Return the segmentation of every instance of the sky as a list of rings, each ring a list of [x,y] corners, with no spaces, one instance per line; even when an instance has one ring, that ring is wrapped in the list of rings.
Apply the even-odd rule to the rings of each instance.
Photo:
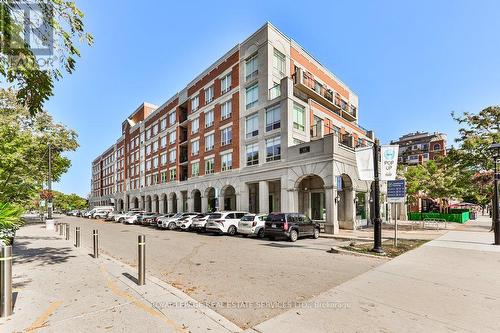
[[[54,95],[45,105],[55,119],[78,132],[80,149],[68,154],[73,166],[54,187],[58,190],[85,196],[90,192],[91,161],[117,140],[121,134],[121,123],[144,101],[161,105],[231,48],[243,40],[268,21],[298,43],[351,88],[359,97],[359,124],[374,131],[383,144],[411,131],[447,132],[450,146],[457,135],[458,125],[451,119],[450,112],[477,112],[489,105],[500,104],[500,1],[473,0],[430,0],[286,1],[132,1],[128,0],[86,1],[76,0],[77,4],[84,13],[86,29],[96,38],[93,47],[81,46],[76,71],[55,84]]]

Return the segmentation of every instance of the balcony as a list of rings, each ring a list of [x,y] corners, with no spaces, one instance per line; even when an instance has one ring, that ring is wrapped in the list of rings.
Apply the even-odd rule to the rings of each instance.
[[[268,99],[271,100],[273,100],[281,96],[281,86],[282,85],[278,84],[269,89]]]

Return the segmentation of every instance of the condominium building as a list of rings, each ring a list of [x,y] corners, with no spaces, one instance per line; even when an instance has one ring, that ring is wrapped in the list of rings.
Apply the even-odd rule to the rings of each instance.
[[[434,160],[436,156],[442,156],[446,155],[446,144],[447,138],[446,134],[437,132],[432,133],[424,132],[418,132],[403,135],[397,140],[391,142],[391,144],[399,145],[399,153],[398,162],[405,165],[420,164],[430,160]]]
[[[327,232],[337,232],[339,227],[351,229],[367,221],[370,183],[359,180],[355,162],[354,147],[373,141],[373,134],[358,125],[358,97],[350,88],[294,41],[284,35],[269,22],[248,38],[231,49],[176,94],[159,106],[143,103],[122,122],[121,135],[115,143],[93,162],[92,205],[114,203],[118,211],[138,208],[158,212],[233,210],[267,213],[273,211],[302,212],[323,223]]]

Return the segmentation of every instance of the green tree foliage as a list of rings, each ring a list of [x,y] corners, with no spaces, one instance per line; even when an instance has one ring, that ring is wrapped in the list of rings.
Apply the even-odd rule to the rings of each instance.
[[[42,188],[42,183],[47,182],[48,160],[47,147],[50,142],[52,149],[52,173],[54,181],[58,181],[62,175],[68,170],[71,164],[70,160],[62,154],[65,152],[77,150],[77,133],[60,124],[54,123],[52,117],[45,112],[39,112],[35,116],[31,116],[28,108],[18,103],[16,93],[11,90],[0,90],[0,203],[4,202],[25,204],[39,193]]]
[[[66,194],[57,191],[53,191],[54,199],[53,197],[54,209],[65,211],[69,211],[75,209],[81,210],[82,209],[87,208],[87,200],[81,197],[76,194]]]
[[[3,203],[5,204],[0,204],[0,244],[10,245],[11,241],[14,236],[15,232],[22,224],[21,216],[23,209],[17,205],[9,204]]]
[[[43,103],[53,94],[53,82],[63,77],[63,72],[73,73],[76,63],[76,58],[80,56],[80,52],[76,46],[81,42],[88,45],[93,44],[93,37],[85,31],[83,21],[84,13],[78,9],[73,1],[54,0],[38,1],[33,2],[12,0],[0,0],[0,77],[4,78],[0,81],[1,87],[10,87],[16,89],[16,96],[20,104],[26,107],[32,115],[43,111]],[[36,34],[45,42],[53,45],[54,54],[43,59],[49,59],[49,63],[40,61],[34,53],[31,45],[27,44],[22,37],[26,34]],[[35,16],[27,20],[19,20],[18,15],[26,8],[44,15]],[[39,18],[52,29],[40,29],[37,20]]]

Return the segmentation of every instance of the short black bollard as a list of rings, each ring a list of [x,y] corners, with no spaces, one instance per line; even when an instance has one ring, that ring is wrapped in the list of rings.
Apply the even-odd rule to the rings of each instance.
[[[12,246],[4,246],[0,248],[0,317],[6,317],[12,315]]]
[[[139,235],[138,238],[138,285],[144,285],[145,283],[145,235]]]
[[[63,236],[65,224],[60,224],[59,231],[59,235],[62,236]]]
[[[65,234],[66,240],[69,240],[70,236],[70,228],[69,224],[65,224]]]
[[[75,232],[75,247],[80,247],[80,227],[76,227]]]
[[[93,244],[94,258],[98,258],[99,254],[98,247],[98,230],[93,230]]]

